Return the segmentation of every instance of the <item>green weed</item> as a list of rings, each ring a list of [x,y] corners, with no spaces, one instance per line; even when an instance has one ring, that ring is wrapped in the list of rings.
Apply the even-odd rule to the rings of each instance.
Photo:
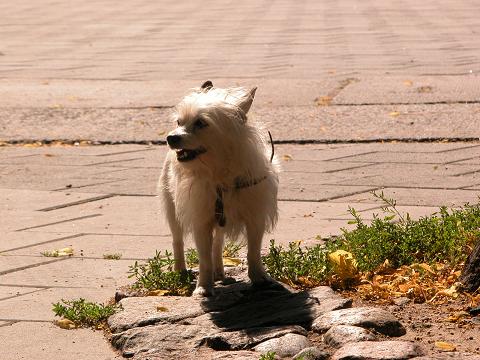
[[[89,302],[82,298],[75,300],[62,300],[59,302],[53,304],[53,311],[55,315],[69,320],[75,323],[76,326],[81,327],[98,327],[117,311],[117,307],[110,305],[105,305]]]
[[[165,251],[164,255],[157,251],[156,252],[155,256],[147,261],[146,263],[141,264],[136,261],[133,265],[129,267],[129,278],[135,277],[136,281],[133,285],[134,288],[148,290],[164,290],[168,291],[168,295],[187,295],[191,293],[191,284],[194,279],[193,271],[189,270],[182,272],[178,272],[173,270],[175,260],[171,257],[172,253]]]
[[[276,353],[272,351],[270,351],[266,353],[261,355],[259,358],[259,360],[275,360]]]
[[[117,260],[121,259],[122,255],[123,254],[117,253],[113,253],[115,254],[104,254],[103,257],[104,259],[109,260]]]
[[[454,266],[464,261],[476,242],[480,240],[480,204],[472,205],[467,204],[458,209],[448,209],[442,206],[437,213],[413,221],[408,213],[404,215],[398,211],[395,200],[387,198],[383,193],[371,193],[384,202],[383,217],[375,216],[370,224],[365,223],[353,207],[348,210],[354,219],[348,223],[357,225],[353,230],[342,229],[342,236],[327,239],[325,244],[307,248],[301,248],[298,242],[290,243],[288,247],[276,246],[272,239],[269,254],[262,258],[271,277],[297,287],[309,287],[328,282],[333,270],[328,261],[327,255],[336,250],[344,250],[350,252],[357,263],[358,269],[363,272],[373,271],[387,260],[394,268],[415,263],[431,263],[440,262]]]

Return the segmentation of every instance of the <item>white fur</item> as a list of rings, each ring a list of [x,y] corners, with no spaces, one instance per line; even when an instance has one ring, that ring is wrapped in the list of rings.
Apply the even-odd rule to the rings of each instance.
[[[176,149],[202,149],[206,151],[192,160],[185,162],[178,161],[175,149],[171,149],[167,155],[159,183],[163,200],[165,213],[172,233],[175,264],[176,271],[185,270],[184,249],[183,237],[192,232],[199,256],[199,277],[195,294],[205,296],[212,295],[214,280],[224,280],[224,273],[222,257],[224,240],[224,234],[232,238],[243,234],[247,237],[248,249],[248,273],[252,282],[257,283],[271,280],[264,270],[260,254],[261,245],[264,232],[272,230],[277,220],[278,165],[275,160],[270,162],[271,148],[267,144],[264,131],[247,121],[247,113],[252,103],[256,88],[248,92],[242,88],[221,89],[217,88],[204,89],[198,88],[185,97],[175,109],[174,119],[179,125],[168,136],[178,136],[181,140]],[[218,186],[223,189],[223,199],[226,222],[225,227],[220,227],[215,219],[215,204]],[[239,189],[234,185],[237,178],[250,182],[261,180],[258,184]],[[199,118],[206,127],[194,128],[194,124]]]

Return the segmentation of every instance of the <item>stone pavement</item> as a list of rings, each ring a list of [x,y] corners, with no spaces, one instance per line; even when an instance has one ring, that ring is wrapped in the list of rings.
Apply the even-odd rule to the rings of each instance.
[[[168,228],[162,223],[155,195],[156,182],[166,150],[166,146],[113,145],[107,146],[35,147],[0,147],[0,192],[2,240],[0,244],[0,336],[5,339],[6,359],[37,359],[54,358],[110,359],[115,357],[100,332],[94,333],[88,330],[68,331],[53,326],[52,302],[80,297],[102,302],[113,296],[117,288],[130,282],[127,276],[128,267],[135,261],[151,257],[155,250],[171,249]],[[282,160],[280,199],[280,219],[276,231],[265,238],[264,249],[271,238],[281,243],[303,239],[307,245],[315,243],[318,235],[324,237],[339,233],[341,227],[348,226],[348,205],[356,208],[365,219],[371,219],[373,213],[379,213],[381,205],[368,192],[382,189],[389,196],[396,198],[402,211],[407,211],[416,217],[432,213],[441,205],[455,206],[477,201],[480,193],[480,143],[436,143],[430,144],[375,143],[371,144],[297,145],[277,145],[277,153]],[[40,252],[67,247],[74,248],[74,256],[66,258],[43,257]],[[121,260],[104,260],[103,254],[122,253]],[[28,334],[28,341],[24,342],[24,334]]]
[[[20,0],[0,3],[0,145],[31,140],[88,140],[102,143],[127,142],[131,145],[52,147],[0,147],[0,337],[2,341],[1,359],[112,359],[117,357],[100,334],[88,330],[64,331],[52,325],[51,302],[80,297],[100,302],[111,297],[116,288],[129,282],[125,273],[134,261],[152,256],[155,249],[170,249],[169,234],[156,207],[155,188],[166,147],[145,145],[160,142],[171,125],[167,116],[184,93],[209,78],[218,86],[259,86],[251,115],[267,124],[278,142],[277,151],[282,160],[280,219],[276,232],[265,238],[284,243],[300,239],[313,244],[318,236],[336,235],[349,218],[347,206],[354,206],[367,220],[381,207],[368,192],[381,189],[397,199],[402,209],[418,216],[431,213],[440,205],[454,206],[476,201],[480,192],[480,39],[477,26],[480,3],[470,0],[450,2],[405,0],[393,2],[342,0],[203,2],[151,1],[120,2],[111,0],[95,1]],[[43,258],[41,251],[73,246],[73,258]],[[122,260],[103,260],[103,254],[122,253]],[[425,142],[446,138],[460,142]]]

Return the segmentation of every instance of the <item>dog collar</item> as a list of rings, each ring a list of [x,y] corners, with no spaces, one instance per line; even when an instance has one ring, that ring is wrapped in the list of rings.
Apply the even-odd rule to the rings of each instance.
[[[215,213],[215,219],[217,223],[220,227],[224,227],[226,223],[225,213],[224,212],[223,193],[229,190],[229,189],[222,186],[217,186],[216,190]],[[234,190],[238,190],[254,186],[260,183],[265,180],[268,176],[264,176],[257,179],[253,179],[249,180],[244,178],[239,177],[235,178],[234,185],[232,188]]]

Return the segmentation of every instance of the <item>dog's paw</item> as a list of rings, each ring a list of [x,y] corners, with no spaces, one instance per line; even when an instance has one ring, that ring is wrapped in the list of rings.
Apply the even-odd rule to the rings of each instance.
[[[214,287],[209,287],[197,286],[197,287],[193,292],[193,296],[197,298],[200,298],[213,296],[214,293],[213,288]]]

